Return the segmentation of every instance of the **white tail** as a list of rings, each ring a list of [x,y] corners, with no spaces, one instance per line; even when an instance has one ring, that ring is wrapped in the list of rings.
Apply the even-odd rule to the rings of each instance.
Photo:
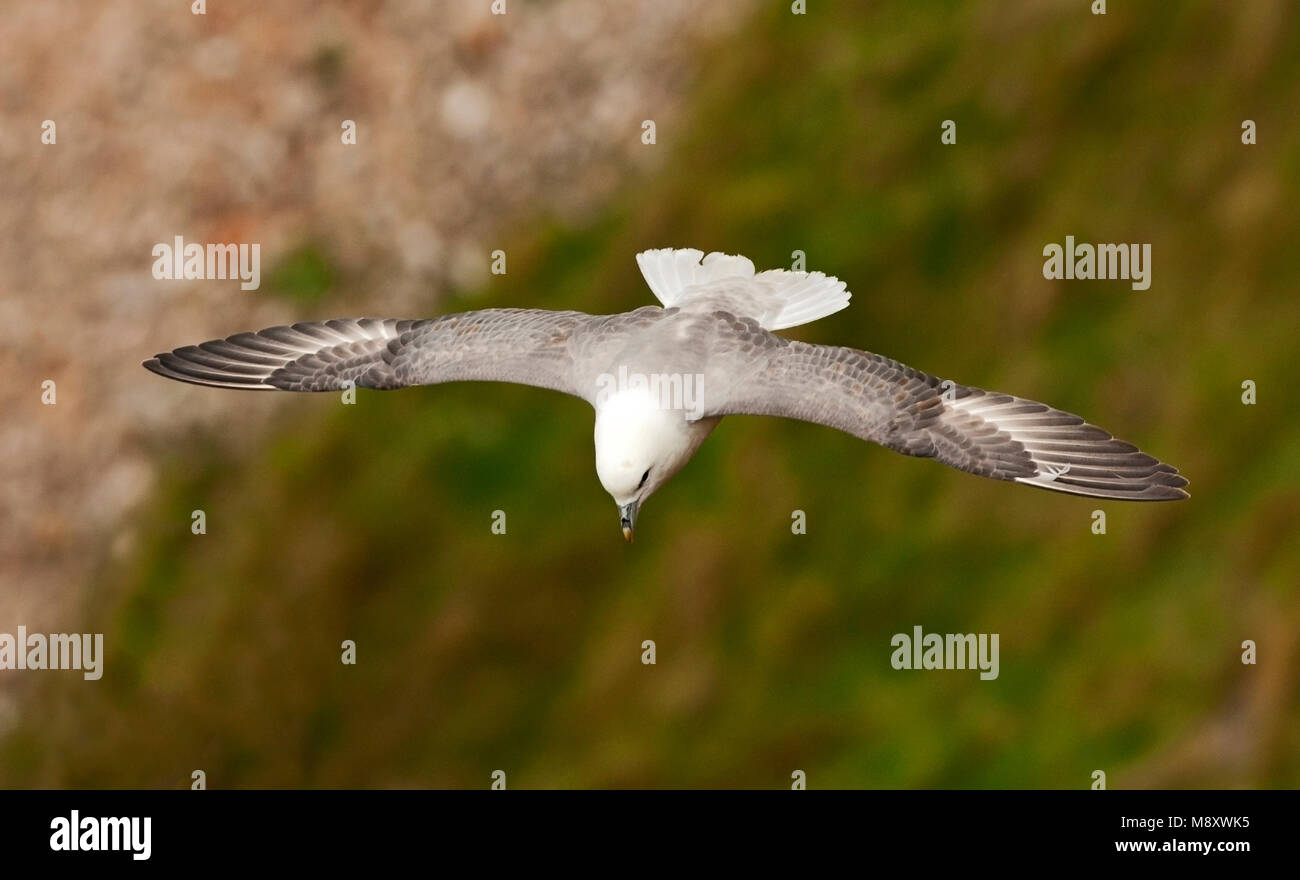
[[[767,270],[756,274],[753,263],[748,258],[714,252],[707,255],[696,249],[658,249],[637,253],[637,262],[649,287],[665,307],[677,306],[695,292],[713,288],[716,282],[735,279],[752,281],[753,317],[760,317],[764,329],[777,330],[811,322],[846,308],[851,298],[845,283],[819,272],[802,272],[779,269]]]

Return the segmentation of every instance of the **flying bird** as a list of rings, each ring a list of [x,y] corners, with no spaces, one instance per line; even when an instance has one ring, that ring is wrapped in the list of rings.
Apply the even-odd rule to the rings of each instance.
[[[656,249],[636,255],[643,277],[661,304],[613,315],[512,308],[473,311],[420,320],[365,318],[298,323],[239,334],[160,354],[142,365],[167,378],[208,386],[250,390],[335,391],[358,387],[384,390],[457,381],[503,381],[562,391],[590,402],[595,410],[595,464],[600,483],[615,501],[624,537],[631,542],[639,511],[647,499],[685,465],[725,415],[777,415],[831,427],[907,455],[930,458],[971,474],[1077,495],[1119,500],[1152,501],[1185,499],[1187,480],[1175,469],[1072,414],[1031,400],[945,381],[880,355],[857,349],[792,341],[773,332],[818,320],[849,306],[845,282],[819,272],[756,270],[748,258],[689,249]]]

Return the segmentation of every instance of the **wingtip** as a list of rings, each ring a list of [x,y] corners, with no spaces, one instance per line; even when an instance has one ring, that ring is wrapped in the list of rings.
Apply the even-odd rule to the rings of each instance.
[[[1077,484],[1069,479],[1055,477],[1044,479],[1041,475],[1015,478],[1015,482],[1065,494],[1105,501],[1110,500],[1144,502],[1176,501],[1190,499],[1190,494],[1185,488],[1188,484],[1187,479],[1176,472],[1158,471],[1150,475],[1131,481],[1118,481],[1110,485],[1099,485],[1092,483]]]
[[[1185,500],[1190,498],[1190,494],[1186,488],[1189,484],[1187,478],[1170,466],[1160,463],[1165,467],[1170,467],[1164,479],[1151,488],[1158,491],[1153,494],[1152,500],[1169,501]]]
[[[1148,488],[1141,495],[1137,496],[1132,500],[1147,501],[1177,501],[1189,499],[1191,494],[1180,486],[1166,485],[1156,485]]]

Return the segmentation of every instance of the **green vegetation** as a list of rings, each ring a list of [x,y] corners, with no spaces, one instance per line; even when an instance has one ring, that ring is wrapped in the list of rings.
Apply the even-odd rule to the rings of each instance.
[[[541,219],[510,246],[510,273],[470,300],[430,304],[431,314],[496,304],[622,312],[650,299],[632,258],[637,249],[673,245],[746,253],[761,267],[789,264],[793,249],[851,286],[853,307],[793,335],[876,350],[940,375],[1041,399],[1085,415],[1184,470],[1193,499],[1173,505],[1103,504],[979,479],[805,424],[739,417],[724,422],[691,466],[646,505],[631,547],[594,475],[589,407],[546,391],[484,384],[361,394],[353,407],[333,395],[282,397],[283,422],[257,454],[181,447],[130,562],[106,562],[84,628],[106,631],[106,675],[96,685],[49,674],[25,697],[41,707],[0,744],[0,785],[185,787],[197,767],[213,786],[488,786],[493,769],[506,769],[510,786],[787,786],[796,768],[816,787],[1087,787],[1100,768],[1112,786],[1300,786],[1299,684],[1300,418],[1294,387],[1300,280],[1294,202],[1300,190],[1300,42],[1292,9],[1261,4],[1114,4],[1104,18],[1073,6],[891,3],[815,7],[800,18],[779,3],[709,59],[690,118],[658,132],[666,170],[629,186],[605,215],[578,229]],[[1040,250],[1069,233],[1084,241],[1152,242],[1155,281],[1142,293],[1123,282],[1045,282]],[[975,672],[901,672],[890,669],[890,637],[920,624],[928,631],[1001,633],[1001,677],[982,683]],[[284,278],[317,278],[330,260],[312,250]],[[1240,144],[1241,119],[1259,123],[1259,145]],[[191,536],[189,511],[206,509],[208,534]],[[1242,640],[1258,641],[1259,665],[1240,663]],[[343,639],[357,641],[357,666],[338,663]],[[940,144],[941,120],[957,120],[957,145]],[[791,535],[791,510],[807,511],[808,535]],[[1258,382],[1259,405],[1240,404],[1244,379]],[[642,640],[656,640],[658,665],[640,664]],[[1108,534],[1090,533],[1092,509],[1107,511]],[[495,509],[507,512],[508,535],[489,532]],[[327,291],[331,285],[293,280],[278,287]]]
[[[328,294],[334,290],[338,282],[338,271],[324,250],[315,243],[309,242],[301,245],[289,253],[273,269],[268,280],[268,291],[305,305],[312,305],[323,301]]]

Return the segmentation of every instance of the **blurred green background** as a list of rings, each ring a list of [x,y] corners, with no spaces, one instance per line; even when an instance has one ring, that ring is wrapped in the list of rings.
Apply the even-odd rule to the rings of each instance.
[[[0,785],[188,787],[192,769],[204,769],[210,787],[487,787],[500,768],[512,787],[787,787],[798,769],[813,787],[1088,787],[1102,769],[1111,788],[1300,786],[1300,596],[1300,417],[1295,389],[1300,175],[1300,31],[1291,4],[1115,3],[1103,18],[1078,3],[844,3],[802,17],[769,3],[727,44],[710,47],[686,119],[658,131],[659,170],[627,182],[609,207],[579,223],[543,215],[518,225],[508,244],[509,274],[428,306],[429,315],[494,305],[624,311],[651,301],[632,256],[646,247],[680,246],[747,254],[760,267],[789,266],[794,249],[854,292],[852,308],[789,335],[878,351],[930,372],[1077,411],[1184,471],[1191,501],[1126,507],[982,480],[804,423],[728,418],[694,461],[647,504],[630,547],[594,474],[590,409],[580,401],[534,389],[478,384],[362,394],[347,408],[334,395],[278,397],[279,422],[263,447],[237,453],[198,434],[182,445],[158,443],[170,475],[145,515],[144,542],[126,561],[103,558],[82,629],[106,632],[107,674],[97,685],[46,675],[23,698],[38,707],[0,742]],[[892,670],[890,638],[917,625],[930,632],[999,632],[1001,676]],[[1087,242],[1151,242],[1154,283],[1044,281],[1041,249],[1070,235]],[[309,249],[277,277],[312,318],[370,311],[325,254]],[[189,533],[192,509],[207,511],[207,535]],[[807,511],[808,535],[791,535],[792,510]],[[356,640],[357,665],[338,662],[343,639]],[[942,120],[957,121],[957,145],[940,144]],[[1241,144],[1242,120],[1258,123],[1258,145]],[[1241,404],[1242,381],[1258,383],[1258,405]],[[1240,662],[1244,639],[1258,643],[1258,664]],[[657,665],[640,663],[644,639],[657,642]],[[1095,508],[1108,514],[1107,535],[1090,532]],[[496,509],[507,512],[507,535],[489,530]]]

